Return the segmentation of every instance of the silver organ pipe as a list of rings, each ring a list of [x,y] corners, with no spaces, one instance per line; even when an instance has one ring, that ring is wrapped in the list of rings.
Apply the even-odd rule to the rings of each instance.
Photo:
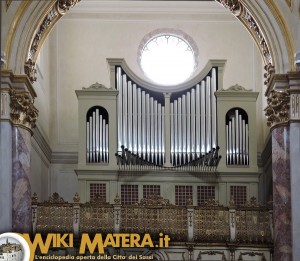
[[[170,127],[171,145],[171,163],[173,166],[174,150],[174,103],[171,103],[170,106],[170,114],[171,120]]]
[[[108,149],[109,145],[109,141],[108,136],[109,138],[108,125],[108,116],[106,111],[104,112],[105,108],[97,107],[95,108],[91,108],[88,114],[86,125],[86,141],[87,157],[86,159],[87,163],[108,163],[109,159],[109,151]],[[105,117],[102,113],[107,114]]]
[[[121,68],[119,67],[117,67],[116,77],[117,79],[117,90],[119,91],[118,100],[118,115],[122,115],[123,110],[122,108],[123,94],[122,81],[122,77]],[[118,147],[122,147],[121,146],[123,143],[123,137],[121,127],[122,129],[122,123],[123,117],[118,117]]]
[[[181,114],[182,120],[182,144],[183,160],[183,164],[187,163],[186,162],[186,140],[187,136],[186,127],[187,121],[186,104],[186,95],[183,95],[182,98],[182,116]]]
[[[128,118],[127,109],[127,89],[127,79],[126,75],[123,75],[123,86],[122,84],[123,92],[123,97],[122,101],[123,107],[123,112],[122,110],[123,116],[122,118],[123,122],[123,130],[122,128],[123,134],[123,144],[126,148],[127,146],[127,141],[128,143],[127,136],[127,123],[128,121],[127,116]]]
[[[178,136],[177,134],[178,146],[179,161],[179,165],[181,165],[182,148],[182,120],[181,122],[182,117],[182,113],[181,111],[182,107],[181,98],[179,98],[178,101],[178,127],[177,125],[178,129]]]
[[[216,99],[215,95],[214,95],[217,90],[217,80],[216,69],[214,68],[212,69],[211,88],[211,115],[216,115]],[[211,140],[212,138],[212,147],[215,148],[216,148],[217,144],[217,139],[216,141],[217,133],[217,121],[216,117],[212,117],[211,121],[212,135]]]
[[[186,142],[186,152],[188,157],[187,160],[189,163],[191,160],[191,154],[190,156],[191,148],[191,143],[190,145],[191,139],[191,102],[190,92],[188,92],[186,98],[186,116],[187,124],[186,135],[187,133]]]
[[[207,136],[206,129],[206,125],[205,127],[206,119],[206,113],[205,109],[206,109],[205,105],[205,101],[206,97],[205,96],[206,90],[206,86],[205,81],[202,81],[201,84],[201,90],[200,94],[201,98],[201,117],[200,115],[201,121],[201,143],[200,147],[201,153],[205,153],[206,151],[206,134]]]
[[[216,71],[215,69],[199,83],[192,88],[184,92],[182,92],[175,98],[171,101],[171,159],[172,166],[184,165],[203,157],[208,154],[216,148],[217,139],[216,134],[216,99],[213,93],[217,90]]]
[[[129,154],[135,155],[145,161],[150,162],[156,165],[162,165],[164,162],[164,149],[165,135],[164,131],[165,121],[165,109],[163,104],[150,95],[151,93],[139,87],[124,73],[120,67],[117,67],[116,74],[116,85],[119,91],[118,100],[118,136],[119,140],[118,145],[118,151],[126,150]]]
[[[206,151],[210,151],[211,149],[211,90],[210,92],[211,85],[210,78],[208,75],[206,78],[206,87],[205,89],[206,93],[205,97],[206,97],[206,133]]]
[[[227,165],[249,165],[249,140],[248,135],[249,129],[248,131],[247,117],[246,113],[240,109],[232,109],[227,113],[226,128],[226,161]]]
[[[132,91],[132,85],[131,81],[128,81],[128,114],[128,148],[131,152],[133,148],[132,131],[132,113],[133,115],[132,106],[132,102],[133,98]]]
[[[196,97],[195,93],[195,89],[192,89],[191,92],[191,153],[195,152],[196,150],[196,138],[195,125],[196,121],[195,116],[195,101]],[[195,160],[195,154],[192,154],[192,160]]]

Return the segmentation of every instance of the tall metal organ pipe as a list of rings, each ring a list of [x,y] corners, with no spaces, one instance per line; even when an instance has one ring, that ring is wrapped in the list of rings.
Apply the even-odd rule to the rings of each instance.
[[[118,99],[118,151],[122,150],[122,145],[132,153],[149,162],[159,165],[163,165],[165,154],[164,148],[165,136],[164,128],[165,124],[164,106],[157,100],[150,93],[138,86],[124,73],[120,67],[117,67],[116,74],[116,85],[119,92]]]
[[[216,70],[214,67],[208,76],[206,76],[203,80],[187,91],[180,93],[178,97],[174,99],[171,103],[171,162],[173,166],[183,165],[200,158],[209,153],[212,149],[217,147],[216,116],[216,99],[214,93],[217,89],[217,77]]]

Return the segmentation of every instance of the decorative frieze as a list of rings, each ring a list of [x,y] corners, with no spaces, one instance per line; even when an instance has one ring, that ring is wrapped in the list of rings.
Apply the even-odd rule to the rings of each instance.
[[[9,98],[9,94],[6,92],[2,92],[1,95],[1,117],[2,119],[5,118],[9,116],[9,101],[8,103]]]
[[[31,129],[35,127],[35,123],[38,115],[38,111],[33,104],[33,101],[28,92],[18,92],[15,90],[11,90],[10,93],[10,109],[11,121],[16,125],[21,125],[31,130]]]
[[[25,74],[30,78],[31,82],[36,81],[36,76],[35,61],[37,57],[39,51],[44,40],[58,19],[65,14],[68,10],[76,5],[80,0],[57,0],[55,4],[52,7],[52,8],[42,20],[40,24],[34,34],[33,39],[31,43],[27,57],[27,61],[25,63]]]
[[[32,82],[36,81],[37,77],[36,76],[37,71],[35,67],[35,62],[32,61],[32,59],[28,59],[25,63],[24,70],[25,74],[29,77],[30,81]]]
[[[300,120],[300,107],[299,102],[300,98],[300,94],[291,94],[291,114],[290,116],[291,120]]]
[[[58,12],[62,15],[66,13],[69,9],[73,7],[79,2],[81,1],[79,0],[57,0],[57,4],[56,2]]]
[[[265,80],[264,84],[267,85],[268,85],[271,79],[271,77],[275,72],[275,67],[270,63],[268,63],[268,64],[264,66],[264,68],[266,72],[264,75]]]
[[[242,3],[241,5],[240,0],[216,0],[221,4],[227,9],[228,9],[235,14],[240,12],[239,11],[241,10],[242,6]]]
[[[258,22],[247,8],[240,0],[215,0],[223,5],[226,9],[230,10],[248,29],[254,38],[257,43],[260,50],[262,54],[266,65],[264,69],[268,72],[264,74],[266,79],[265,84],[267,85],[269,81],[272,74],[275,73],[275,69],[272,58],[270,50],[266,39],[260,26]]]
[[[274,127],[275,125],[287,123],[289,120],[290,99],[290,95],[288,91],[284,91],[280,92],[278,91],[272,90],[267,100],[268,105],[266,109],[265,110],[265,114],[267,118],[267,125],[270,127]]]

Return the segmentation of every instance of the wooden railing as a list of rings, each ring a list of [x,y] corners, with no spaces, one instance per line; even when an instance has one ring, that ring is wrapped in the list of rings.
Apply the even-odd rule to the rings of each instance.
[[[159,233],[161,232],[170,236],[172,242],[226,243],[234,242],[246,244],[259,244],[263,245],[272,243],[273,239],[272,213],[272,209],[259,205],[255,198],[253,198],[243,206],[236,207],[232,200],[229,207],[221,206],[213,198],[201,206],[193,206],[189,204],[186,206],[178,206],[170,204],[169,201],[158,196],[142,199],[138,204],[130,205],[121,205],[120,197],[116,196],[114,205],[102,201],[96,198],[92,201],[87,203],[79,203],[80,199],[77,193],[74,198],[74,203],[65,202],[56,192],[48,200],[42,203],[39,202],[35,193],[32,203],[33,229],[33,233],[61,233],[68,232],[78,236],[82,233],[137,233],[141,234],[146,233],[150,233],[154,239],[159,237]]]

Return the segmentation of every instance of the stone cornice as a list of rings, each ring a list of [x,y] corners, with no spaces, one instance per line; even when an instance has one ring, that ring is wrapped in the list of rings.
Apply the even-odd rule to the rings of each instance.
[[[5,83],[7,83],[8,84],[10,88],[21,89],[22,87],[22,89],[26,88],[30,94],[32,98],[36,98],[37,96],[37,95],[30,80],[27,75],[18,75],[14,74],[11,70],[2,70],[1,73],[1,80],[2,84]]]

